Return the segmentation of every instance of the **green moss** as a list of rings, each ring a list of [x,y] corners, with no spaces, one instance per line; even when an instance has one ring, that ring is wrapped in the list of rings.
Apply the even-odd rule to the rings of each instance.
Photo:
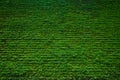
[[[73,0],[53,1],[47,2],[41,1],[41,3],[45,3],[43,5],[39,3],[40,1],[36,2],[27,2],[25,6],[29,5],[31,7],[37,3],[36,6],[32,8],[25,7],[24,9],[19,5],[20,8],[15,9],[11,7],[6,9],[7,8],[0,8],[0,26],[0,73],[0,79],[22,79],[20,80],[27,79],[33,80],[36,79],[50,79],[67,80],[65,79],[87,80],[89,79],[94,80],[98,79],[99,80],[103,79],[112,80],[119,79],[119,58],[120,54],[119,45],[120,35],[119,37],[120,32],[119,27],[119,11],[115,5],[111,6],[110,2],[102,2],[99,3],[90,1],[89,3],[85,0],[85,3],[80,0],[79,6],[75,6],[77,1],[73,2]],[[104,7],[99,4],[103,3]],[[37,7],[41,5],[41,7]],[[107,7],[104,6],[107,5]]]

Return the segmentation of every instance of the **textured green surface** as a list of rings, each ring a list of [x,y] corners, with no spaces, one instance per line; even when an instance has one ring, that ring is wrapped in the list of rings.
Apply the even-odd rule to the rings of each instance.
[[[98,2],[94,0],[95,1],[81,0],[82,1],[76,0],[37,0],[32,2],[25,0],[25,3],[24,0],[13,2],[9,0],[1,0],[0,4],[2,4],[0,8],[0,80],[6,80],[10,79],[12,80],[16,79],[25,80],[56,80],[54,79],[61,80],[119,80],[120,70],[120,30],[120,22],[119,16],[120,18],[119,2],[112,2],[103,0],[103,2],[98,0]]]

